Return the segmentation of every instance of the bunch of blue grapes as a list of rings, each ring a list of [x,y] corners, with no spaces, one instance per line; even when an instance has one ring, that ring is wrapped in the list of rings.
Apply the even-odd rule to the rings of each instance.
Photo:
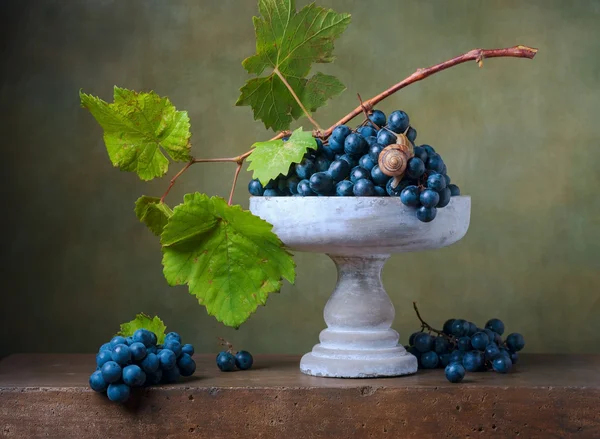
[[[106,393],[109,399],[114,402],[123,403],[127,401],[131,393],[131,388],[153,385],[164,383],[168,384],[176,382],[180,376],[191,376],[196,371],[196,364],[192,357],[194,353],[194,347],[190,344],[182,344],[180,335],[174,332],[169,332],[166,336],[163,344],[157,344],[157,337],[155,333],[145,329],[139,329],[130,337],[116,336],[109,342],[102,345],[96,357],[97,370],[89,377],[89,385],[96,392]]]
[[[236,368],[240,370],[248,370],[252,367],[253,363],[253,356],[247,351],[239,351],[234,355],[231,351],[227,350],[228,351],[222,351],[217,355],[216,360],[217,367],[224,372],[233,372]]]
[[[437,209],[448,205],[452,196],[460,195],[460,188],[451,182],[443,158],[429,145],[415,146],[417,131],[410,124],[409,117],[404,111],[398,110],[391,113],[388,118],[381,110],[373,110],[366,121],[354,130],[345,125],[338,125],[326,141],[316,138],[317,148],[308,151],[300,163],[293,164],[286,175],[281,174],[264,186],[256,179],[250,181],[248,188],[251,195],[272,197],[285,196],[353,196],[369,197],[398,196],[404,205],[416,208],[417,218],[423,222],[430,222],[436,217]],[[384,148],[398,142],[399,135],[404,135],[411,142],[415,156],[409,159],[406,170],[399,183],[382,171],[378,163],[380,155]]]
[[[409,339],[408,351],[417,357],[419,368],[424,369],[444,368],[446,377],[451,382],[457,383],[463,380],[466,372],[477,372],[491,370],[500,373],[508,373],[519,358],[518,354],[525,346],[524,337],[519,333],[511,333],[503,341],[502,336],[505,331],[504,322],[494,317],[486,323],[485,328],[479,328],[474,323],[461,319],[450,319],[444,323],[443,330],[436,335],[424,331],[429,325],[424,325],[421,331],[413,333]]]

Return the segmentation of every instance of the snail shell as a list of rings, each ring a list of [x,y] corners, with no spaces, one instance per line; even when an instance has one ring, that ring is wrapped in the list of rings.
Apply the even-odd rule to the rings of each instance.
[[[407,155],[408,159],[414,157],[414,148],[412,144],[404,134],[397,134],[397,140],[396,144],[400,149],[402,151]]]
[[[391,184],[392,188],[396,188],[404,175],[409,158],[404,145],[394,144],[383,149],[379,155],[378,164],[380,169],[384,174],[395,178]]]

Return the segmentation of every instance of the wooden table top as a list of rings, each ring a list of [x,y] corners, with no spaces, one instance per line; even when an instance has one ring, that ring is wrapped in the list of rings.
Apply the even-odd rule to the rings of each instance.
[[[463,383],[454,384],[447,382],[441,369],[421,371],[412,376],[374,379],[348,379],[320,378],[303,375],[299,370],[299,355],[255,355],[255,366],[250,371],[220,372],[215,363],[215,354],[194,355],[198,368],[194,375],[175,384],[139,389],[123,407],[88,389],[88,377],[95,368],[94,354],[17,354],[0,361],[0,431],[7,437],[116,437],[207,437],[212,439],[238,437],[357,437],[486,437],[489,433],[501,437],[600,437],[600,355],[523,354],[511,374],[468,373]]]

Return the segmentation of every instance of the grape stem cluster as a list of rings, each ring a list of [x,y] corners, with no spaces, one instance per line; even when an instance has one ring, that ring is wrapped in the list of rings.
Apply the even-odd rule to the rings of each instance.
[[[481,68],[484,58],[509,57],[533,59],[538,50],[527,46],[518,45],[510,48],[494,49],[475,49],[434,66],[419,69],[408,77],[379,94],[363,102],[359,95],[360,105],[326,130],[324,132],[303,105],[295,93],[280,74],[276,70],[275,72],[282,79],[305,114],[316,128],[312,135],[324,140],[329,137],[335,127],[345,124],[363,112],[366,116],[377,104],[393,94],[411,84],[422,80],[434,74],[454,66],[470,61],[476,61]],[[172,178],[167,189],[161,198],[162,203],[178,178],[192,165],[196,163],[221,162],[229,162],[236,163],[236,167],[228,204],[231,205],[239,174],[245,160],[252,152],[252,149],[238,156],[226,158],[192,159]],[[290,131],[283,131],[269,140],[276,140],[290,135]],[[415,310],[422,323],[435,332],[442,332],[434,330],[420,318],[416,305],[414,304]]]
[[[422,319],[422,318],[418,309],[416,302],[413,301],[413,307],[417,316],[417,317],[421,323],[421,331],[425,330],[426,329],[430,332],[434,332],[441,336],[443,336],[447,337],[445,333],[442,331],[434,328]]]

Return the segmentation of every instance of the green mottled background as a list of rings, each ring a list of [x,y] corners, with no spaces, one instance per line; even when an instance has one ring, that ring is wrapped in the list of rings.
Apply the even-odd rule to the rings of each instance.
[[[215,336],[223,336],[249,351],[302,353],[310,349],[324,325],[321,311],[335,283],[334,264],[323,255],[298,254],[298,283],[286,286],[236,332],[214,321],[183,287],[169,288],[162,277],[158,241],[134,218],[133,203],[140,194],[161,195],[169,179],[145,183],[112,168],[103,145],[101,130],[89,113],[79,107],[78,89],[110,99],[113,85],[154,90],[191,114],[194,154],[199,157],[228,156],[246,151],[253,142],[271,137],[246,107],[234,107],[239,88],[248,77],[239,63],[254,50],[252,18],[257,12],[255,1],[77,0],[5,0],[0,4],[1,62],[2,215],[3,257],[0,352],[92,351],[137,312],[156,313],[201,351],[216,351]],[[442,153],[452,178],[473,201],[471,229],[459,244],[436,251],[392,256],[382,276],[397,311],[396,326],[404,340],[418,326],[410,305],[415,299],[432,324],[456,315],[482,323],[495,315],[526,336],[529,352],[600,352],[600,25],[600,1],[370,1],[320,0],[320,4],[353,14],[353,24],[336,44],[337,62],[317,68],[340,77],[349,90],[315,115],[326,127],[356,105],[356,91],[368,98],[420,68],[434,64],[476,47],[493,48],[524,44],[540,48],[536,60],[489,59],[482,70],[473,63],[456,67],[406,89],[383,103],[382,110],[405,109],[419,133],[418,141],[431,144]],[[199,191],[226,196],[234,168],[228,164],[195,166],[174,189],[168,201],[176,205],[186,192]],[[244,173],[235,200],[246,206],[248,173]]]

